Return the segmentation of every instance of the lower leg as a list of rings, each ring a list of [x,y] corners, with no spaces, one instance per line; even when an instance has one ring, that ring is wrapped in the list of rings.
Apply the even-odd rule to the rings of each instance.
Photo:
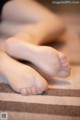
[[[65,26],[63,22],[59,17],[35,1],[25,1],[27,0],[22,1],[14,0],[16,1],[11,1],[6,4],[3,9],[2,15],[2,19],[1,28],[2,33],[6,33],[9,37],[9,35],[13,35],[17,34],[21,32],[23,32],[24,33],[17,35],[21,37],[27,36],[26,35],[26,34],[30,36],[30,40],[33,41],[34,41],[35,44],[42,44],[52,41],[52,39],[54,40],[56,38],[61,34],[62,34],[65,29]],[[14,14],[14,19],[12,15]],[[14,5],[15,9],[13,7]],[[7,14],[6,12],[7,10]],[[6,29],[7,28],[9,29]]]

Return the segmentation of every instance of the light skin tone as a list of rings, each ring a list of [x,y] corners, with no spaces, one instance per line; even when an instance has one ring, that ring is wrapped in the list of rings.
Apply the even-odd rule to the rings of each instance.
[[[58,51],[53,48],[46,46],[40,46],[38,45],[46,43],[51,40],[59,37],[64,32],[65,28],[65,26],[63,22],[54,14],[53,14],[45,8],[34,1],[28,1],[24,0],[18,1],[19,0],[15,0],[7,3],[5,5],[2,12],[1,32],[3,34],[7,36],[12,36],[14,37],[9,37],[5,42],[4,47],[5,45],[5,51],[7,52],[1,51],[0,54],[0,62],[1,66],[0,73],[6,77],[9,83],[14,90],[24,95],[39,94],[40,94],[47,89],[48,85],[46,81],[39,73],[29,66],[23,64],[19,62],[12,58],[11,57],[11,56],[17,59],[20,59],[28,61],[32,63],[33,64],[47,76],[52,77],[57,76],[64,77],[69,75],[70,71],[70,67],[65,56],[65,55]],[[9,65],[11,62],[11,66]]]

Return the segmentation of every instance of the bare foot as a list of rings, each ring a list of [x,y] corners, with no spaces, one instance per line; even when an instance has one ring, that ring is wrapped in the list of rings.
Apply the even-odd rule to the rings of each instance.
[[[13,89],[17,92],[21,93],[23,95],[40,94],[46,90],[48,86],[48,85],[45,79],[41,76],[32,68],[28,66],[18,62],[10,57],[6,54],[4,53],[0,53],[0,72],[4,77],[5,75],[5,77]]]
[[[63,77],[68,76],[70,72],[70,68],[65,56],[64,55],[53,48],[45,46],[36,46],[26,42],[27,41],[17,40],[16,38],[12,38],[7,40],[5,46],[6,44],[6,50],[8,54],[16,58],[30,61],[32,63],[36,66],[41,70],[42,70],[42,72],[49,76],[58,76]]]

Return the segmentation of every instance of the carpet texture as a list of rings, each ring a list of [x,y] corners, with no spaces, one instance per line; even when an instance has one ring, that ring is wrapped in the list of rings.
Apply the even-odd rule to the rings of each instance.
[[[29,120],[54,120],[80,120],[80,73],[80,67],[78,66],[72,66],[72,68],[71,75],[67,78],[65,79],[55,78],[52,80],[48,80],[49,86],[48,90],[41,95],[27,96],[23,96],[19,94],[12,90],[12,89],[5,80],[1,77],[0,78],[0,113],[3,112],[7,112],[8,114],[8,120],[20,120],[24,119]]]

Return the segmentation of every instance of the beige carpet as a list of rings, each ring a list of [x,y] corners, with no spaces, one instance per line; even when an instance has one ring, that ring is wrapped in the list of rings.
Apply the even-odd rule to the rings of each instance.
[[[9,120],[20,120],[24,119],[29,120],[49,120],[80,120],[80,66],[72,66],[72,68],[71,75],[67,78],[66,79],[54,78],[53,80],[49,80],[49,86],[48,90],[41,95],[31,96],[22,96],[13,91],[8,84],[5,83],[7,82],[2,80],[4,79],[2,77],[0,80],[1,80],[0,85],[0,112],[7,112],[8,114]]]

